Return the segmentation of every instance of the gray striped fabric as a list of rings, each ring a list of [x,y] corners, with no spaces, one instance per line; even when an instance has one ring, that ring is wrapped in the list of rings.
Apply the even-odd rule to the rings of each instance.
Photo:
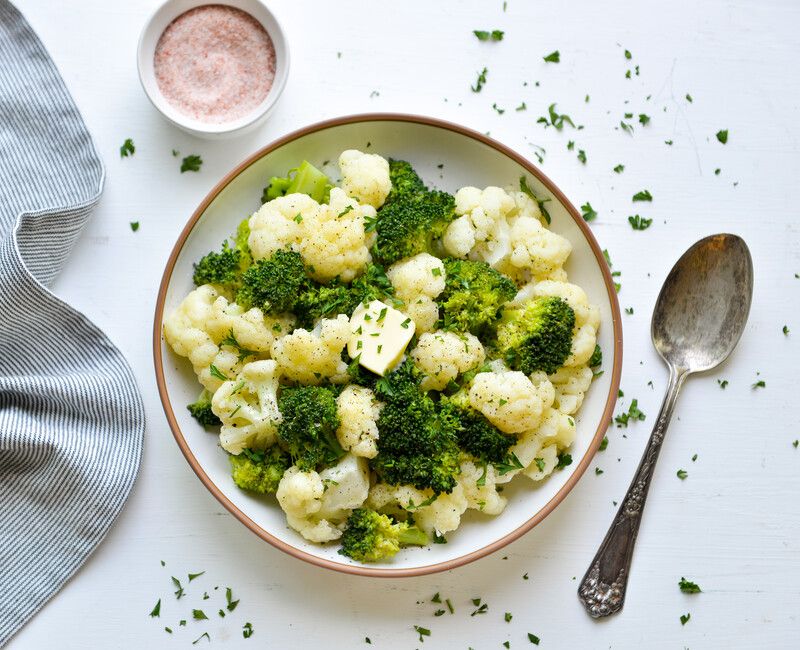
[[[144,411],[133,374],[119,351],[87,318],[58,299],[46,287],[56,277],[103,189],[104,169],[82,120],[46,50],[17,10],[5,0],[0,0],[0,645],[4,644],[77,570],[103,538],[125,502],[139,469],[144,428]]]

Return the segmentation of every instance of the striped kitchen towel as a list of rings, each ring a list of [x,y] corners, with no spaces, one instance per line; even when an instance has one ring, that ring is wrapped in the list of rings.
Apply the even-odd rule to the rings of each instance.
[[[0,0],[0,647],[64,585],[103,539],[125,502],[139,469],[144,429],[144,410],[133,374],[120,352],[95,325],[48,290],[103,191],[104,169],[80,115],[46,51],[21,14],[6,0]]]

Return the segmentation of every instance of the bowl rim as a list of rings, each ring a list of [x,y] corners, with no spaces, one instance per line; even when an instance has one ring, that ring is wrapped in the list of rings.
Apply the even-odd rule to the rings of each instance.
[[[619,304],[611,273],[600,247],[587,223],[561,190],[532,163],[509,147],[477,131],[446,120],[414,114],[377,112],[348,115],[317,122],[291,132],[271,142],[250,155],[219,181],[200,203],[181,232],[168,258],[157,296],[153,330],[153,353],[158,392],[169,426],[181,451],[198,478],[219,502],[251,531],[276,548],[294,557],[314,565],[352,575],[394,578],[427,575],[460,567],[492,553],[516,540],[536,526],[560,504],[581,478],[598,450],[613,413],[620,383],[622,363],[622,322]],[[611,307],[614,344],[614,361],[606,404],[593,438],[586,452],[567,481],[545,505],[515,530],[474,551],[444,562],[409,568],[384,568],[338,563],[306,552],[274,536],[253,521],[221,492],[205,472],[191,451],[176,420],[167,390],[162,359],[162,322],[167,291],[176,262],[192,230],[209,205],[223,189],[246,169],[266,155],[286,144],[309,134],[349,124],[378,121],[413,123],[448,130],[473,139],[491,147],[515,161],[548,189],[565,207],[582,232],[600,266]]]
[[[291,64],[288,40],[282,25],[273,11],[261,0],[162,0],[145,21],[138,38],[136,54],[137,72],[141,87],[152,105],[169,123],[197,137],[210,138],[232,137],[244,134],[257,126],[271,114],[284,91],[288,78]],[[152,69],[153,51],[145,51],[144,46],[146,40],[156,28],[156,20],[162,12],[175,13],[172,22],[189,11],[211,5],[220,5],[240,10],[258,22],[270,37],[276,52],[276,67],[273,83],[263,101],[249,113],[229,122],[215,123],[205,123],[182,113],[169,102],[161,92]],[[253,13],[255,7],[267,17],[266,21]],[[155,34],[155,48],[164,30],[159,34]],[[175,5],[187,5],[176,12]],[[164,29],[170,25],[170,20]]]

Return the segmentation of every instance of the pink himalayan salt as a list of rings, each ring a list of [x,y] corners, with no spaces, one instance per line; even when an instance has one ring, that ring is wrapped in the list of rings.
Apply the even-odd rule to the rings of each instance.
[[[165,29],[157,44],[154,57],[155,76],[160,90],[169,103],[182,113],[203,122],[217,124],[233,121],[250,113],[265,99],[274,81],[276,65],[275,48],[269,35],[260,23],[244,11],[223,5],[204,5],[181,14]]]

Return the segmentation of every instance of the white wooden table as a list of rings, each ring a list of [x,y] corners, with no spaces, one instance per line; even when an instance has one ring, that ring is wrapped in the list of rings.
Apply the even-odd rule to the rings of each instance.
[[[799,5],[792,0],[707,0],[703,2],[540,2],[491,0],[377,3],[273,1],[288,33],[293,59],[289,84],[274,116],[260,131],[239,140],[210,144],[174,130],[151,108],[137,81],[134,56],[138,32],[156,0],[137,2],[17,0],[59,66],[106,160],[107,182],[104,198],[54,289],[104,328],[131,360],[144,396],[149,420],[141,474],[121,518],[86,566],[9,645],[14,648],[178,648],[209,631],[210,646],[359,648],[369,636],[375,648],[422,648],[412,625],[431,629],[424,648],[529,648],[528,631],[541,638],[541,648],[800,648],[800,453],[796,379],[800,348],[800,238],[796,190],[800,167]],[[286,556],[252,535],[220,506],[193,475],[169,433],[155,390],[149,333],[156,289],[170,247],[195,205],[222,175],[250,152],[292,129],[335,115],[376,110],[416,112],[454,120],[487,132],[534,159],[533,143],[547,149],[543,168],[578,206],[589,200],[599,215],[592,228],[622,274],[621,304],[635,312],[625,317],[624,407],[635,396],[648,421],[609,431],[610,445],[579,485],[546,521],[506,550],[455,572],[418,579],[368,580],[321,570]],[[637,465],[665,384],[665,370],[649,343],[649,315],[662,279],[685,247],[715,230],[744,235],[755,258],[756,288],[750,324],[733,358],[718,373],[688,381],[663,450],[639,538],[625,612],[597,623],[585,615],[574,592]],[[546,130],[535,121],[554,102],[585,130]],[[171,150],[202,155],[201,172],[181,174]],[[205,571],[176,602],[169,576]],[[216,615],[229,585],[241,604],[223,620]],[[435,592],[452,599],[456,614],[433,617]],[[505,29],[502,43],[478,43],[473,29]],[[638,213],[655,220],[646,232],[633,232],[626,216]],[[704,593],[688,597],[677,589],[681,575],[700,583]],[[127,136],[135,141],[136,156],[121,160],[117,150]],[[469,90],[484,65],[489,79],[480,95]],[[634,113],[632,137],[617,127],[625,112]],[[489,604],[488,614],[471,617],[473,596]],[[653,192],[653,204],[630,202],[642,188]],[[212,621],[192,622],[191,608],[203,608]],[[558,48],[562,62],[545,64],[541,57]],[[253,623],[254,637],[242,639],[243,622]],[[714,136],[719,129],[730,130],[725,147]],[[161,619],[147,617],[161,597]],[[651,115],[649,126],[639,126],[638,113]],[[578,148],[586,151],[586,165],[576,159]],[[750,388],[763,377],[766,389]]]

